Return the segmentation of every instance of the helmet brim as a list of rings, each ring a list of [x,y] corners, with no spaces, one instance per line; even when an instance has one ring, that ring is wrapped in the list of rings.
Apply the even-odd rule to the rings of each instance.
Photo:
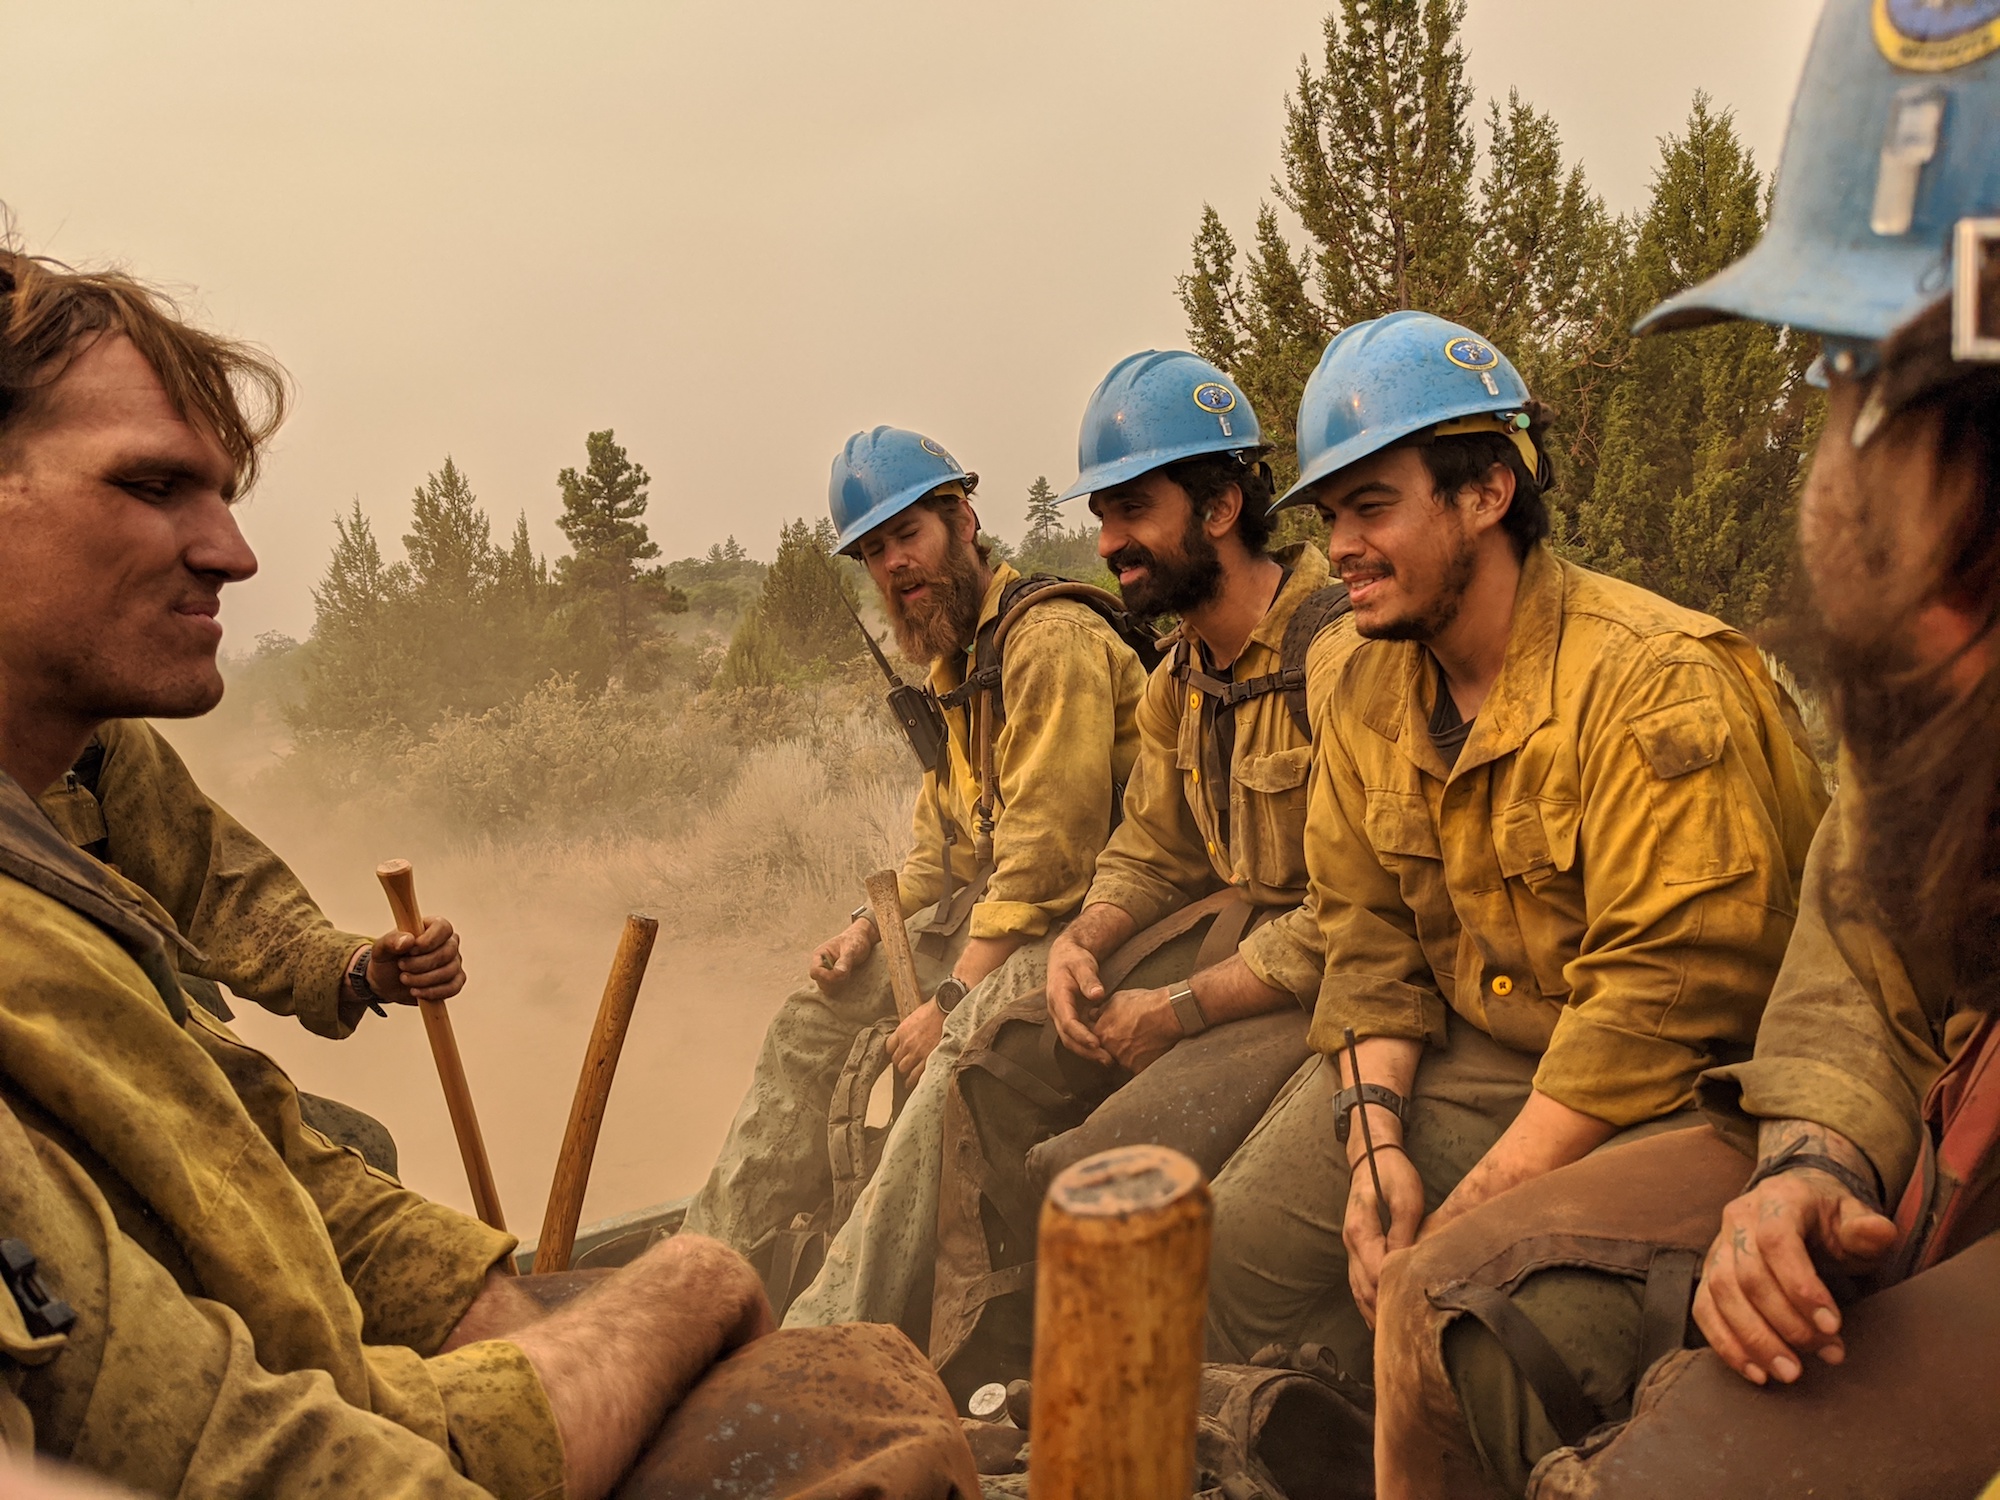
[[[1409,437],[1443,423],[1484,414],[1521,410],[1520,402],[1497,406],[1489,399],[1442,405],[1420,426],[1414,429],[1379,425],[1365,429],[1325,452],[1301,474],[1297,482],[1272,504],[1269,514],[1311,502],[1311,490],[1332,475]]]
[[[1890,242],[1815,253],[1765,238],[1743,258],[1706,281],[1659,304],[1634,325],[1634,334],[1649,335],[1739,319],[1786,327],[1819,336],[1867,343],[1880,342],[1948,288],[1949,268],[1935,245]]]
[[[851,524],[837,539],[835,550],[839,556],[857,557],[856,549],[868,533],[946,485],[954,483],[963,484],[969,497],[977,485],[978,475],[970,470],[908,487],[869,510]]]
[[[1211,454],[1244,453],[1263,450],[1266,446],[1260,441],[1232,442],[1224,446],[1213,444],[1194,444],[1163,450],[1152,450],[1086,469],[1072,485],[1057,498],[1057,503],[1064,503],[1110,489],[1182,460]]]

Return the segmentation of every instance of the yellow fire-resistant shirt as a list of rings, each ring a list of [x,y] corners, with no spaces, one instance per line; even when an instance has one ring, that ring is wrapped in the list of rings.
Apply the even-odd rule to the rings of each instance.
[[[40,847],[28,822],[39,816],[23,792],[0,776],[0,999],[0,1231],[30,1245],[49,1291],[75,1307],[76,1326],[62,1339],[32,1338],[17,1316],[0,1321],[0,1435],[147,1493],[205,1495],[555,1496],[561,1493],[562,1447],[544,1391],[521,1349],[501,1340],[435,1353],[514,1240],[408,1191],[301,1124],[295,1091],[279,1069],[181,996],[135,892],[44,830]]]
[[[1444,1042],[1446,1004],[1508,1047],[1542,1056],[1534,1087],[1566,1106],[1623,1128],[1686,1106],[1702,1069],[1747,1053],[1793,926],[1806,851],[1827,800],[1819,774],[1752,645],[1722,623],[1535,549],[1526,560],[1503,668],[1451,770],[1428,733],[1439,680],[1429,652],[1413,642],[1364,641],[1322,699],[1306,848],[1327,959],[1311,1040],[1324,1052],[1339,1047],[1343,1031]]]
[[[95,738],[103,753],[95,794],[68,776],[37,799],[46,815],[71,842],[102,859],[155,899],[201,956],[181,954],[182,971],[225,985],[236,994],[276,1013],[295,1015],[311,1031],[337,1040],[351,1034],[366,1009],[342,985],[347,961],[369,938],[334,927],[284,861],[203,792],[172,747],[144,720],[104,723]]]
[[[1862,806],[1851,777],[1846,776],[1815,838],[1807,864],[1801,910],[1757,1036],[1752,1060],[1712,1070],[1701,1079],[1700,1100],[1719,1125],[1751,1150],[1758,1119],[1801,1119],[1824,1125],[1848,1138],[1871,1159],[1893,1208],[1913,1168],[1919,1148],[1922,1104],[1931,1086],[1977,1021],[1975,1012],[1952,1009],[1949,966],[1943,953],[1905,953],[1858,879],[1842,880],[1857,854]]]
[[[1283,914],[1246,936],[1239,951],[1260,980],[1309,1004],[1321,985],[1320,944],[1316,922],[1301,907],[1308,886],[1304,854],[1307,786],[1312,752],[1280,691],[1236,705],[1234,750],[1227,792],[1227,834],[1223,825],[1222,790],[1202,774],[1201,697],[1176,677],[1171,657],[1152,673],[1138,713],[1142,746],[1125,801],[1125,818],[1098,859],[1086,904],[1107,903],[1127,911],[1142,928],[1224,886],[1235,886],[1255,905],[1283,909]],[[1238,682],[1278,672],[1283,636],[1300,603],[1332,582],[1326,558],[1303,543],[1276,554],[1289,575],[1228,674]],[[1356,642],[1351,619],[1343,619],[1319,633],[1308,656],[1309,697],[1330,687],[1337,665]]]
[[[1095,860],[1110,831],[1117,788],[1128,779],[1137,751],[1136,707],[1146,683],[1138,658],[1101,616],[1079,601],[1060,598],[1031,606],[1008,633],[1001,659],[1004,720],[995,739],[997,797],[991,879],[969,916],[971,938],[1038,937],[1080,907]],[[952,832],[950,851],[955,890],[963,891],[975,879],[974,808],[980,793],[975,705],[948,712],[950,774],[942,789],[943,815]],[[944,892],[944,844],[934,772],[926,775],[913,812],[914,844],[899,874],[899,892],[906,917],[938,901]],[[970,668],[970,653],[932,664],[931,685],[940,696],[961,686]],[[1004,562],[996,568],[979,616],[981,627],[997,616],[1001,592],[1020,575]]]

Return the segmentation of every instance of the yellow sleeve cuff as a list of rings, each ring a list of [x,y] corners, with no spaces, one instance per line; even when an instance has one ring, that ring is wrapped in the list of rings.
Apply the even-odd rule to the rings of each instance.
[[[1377,1036],[1424,1041],[1439,1048],[1446,1044],[1446,1003],[1436,991],[1376,976],[1353,976],[1330,970],[1323,975],[1308,1040],[1315,1050],[1330,1054],[1344,1045],[1344,1030],[1352,1026],[1359,1040]]]
[[[548,1398],[524,1350],[503,1339],[471,1344],[427,1362],[444,1407],[453,1459],[467,1478],[501,1500],[551,1500],[564,1492],[563,1445]]]
[[[1003,901],[983,901],[973,907],[969,918],[968,935],[975,939],[985,939],[1019,937],[1033,939],[1043,936],[1052,924],[1053,917],[1040,906],[1032,903]]]
[[[1559,1017],[1534,1079],[1534,1089],[1568,1107],[1622,1129],[1673,1113],[1691,1103],[1696,1077],[1709,1059],[1677,1041],[1623,1029],[1593,1018],[1588,1009],[1566,1008]]]

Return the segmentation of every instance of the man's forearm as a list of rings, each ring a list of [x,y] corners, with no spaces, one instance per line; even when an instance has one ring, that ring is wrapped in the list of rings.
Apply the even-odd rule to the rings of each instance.
[[[951,972],[969,988],[975,986],[999,967],[1028,940],[1019,934],[1005,936],[970,939]]]
[[[1761,1165],[1788,1151],[1805,1156],[1824,1156],[1846,1167],[1864,1182],[1874,1186],[1878,1203],[1882,1199],[1883,1187],[1879,1173],[1866,1153],[1842,1133],[1811,1121],[1793,1119],[1761,1120],[1758,1133],[1758,1160]]]
[[[1273,1012],[1298,1003],[1294,995],[1263,983],[1238,953],[1195,974],[1187,982],[1211,1026]]]
[[[1136,920],[1124,909],[1108,902],[1100,902],[1086,906],[1077,918],[1065,931],[1059,941],[1079,946],[1099,960],[1104,959],[1130,939],[1137,929]]]
[[[1451,1193],[1430,1220],[1430,1229],[1441,1225],[1517,1185],[1582,1159],[1617,1133],[1617,1127],[1573,1109],[1535,1090],[1511,1125]]]
[[[696,1236],[670,1239],[578,1302],[508,1335],[526,1354],[542,1383],[564,1442],[566,1491],[571,1500],[599,1500],[618,1482],[662,1420],[723,1354],[769,1327],[762,1288],[746,1262],[717,1242]]]

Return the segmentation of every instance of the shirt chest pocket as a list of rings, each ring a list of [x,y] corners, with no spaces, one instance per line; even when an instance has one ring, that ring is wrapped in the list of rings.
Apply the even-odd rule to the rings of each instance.
[[[1307,791],[1313,753],[1311,745],[1299,745],[1264,755],[1240,755],[1234,773],[1240,795],[1233,814],[1245,844],[1242,852],[1249,877],[1260,885],[1281,890],[1303,890],[1306,883],[1304,852]]]
[[[1503,879],[1519,879],[1538,892],[1559,874],[1575,868],[1580,807],[1574,801],[1524,797],[1505,806],[1495,817],[1493,828],[1495,851]]]
[[[1630,718],[1628,725],[1650,771],[1647,781],[1649,809],[1631,808],[1627,815],[1636,818],[1650,811],[1656,835],[1661,878],[1665,884],[1720,883],[1737,878],[1753,869],[1750,843],[1732,793],[1727,757],[1729,730],[1720,709],[1706,700],[1691,699]]]

